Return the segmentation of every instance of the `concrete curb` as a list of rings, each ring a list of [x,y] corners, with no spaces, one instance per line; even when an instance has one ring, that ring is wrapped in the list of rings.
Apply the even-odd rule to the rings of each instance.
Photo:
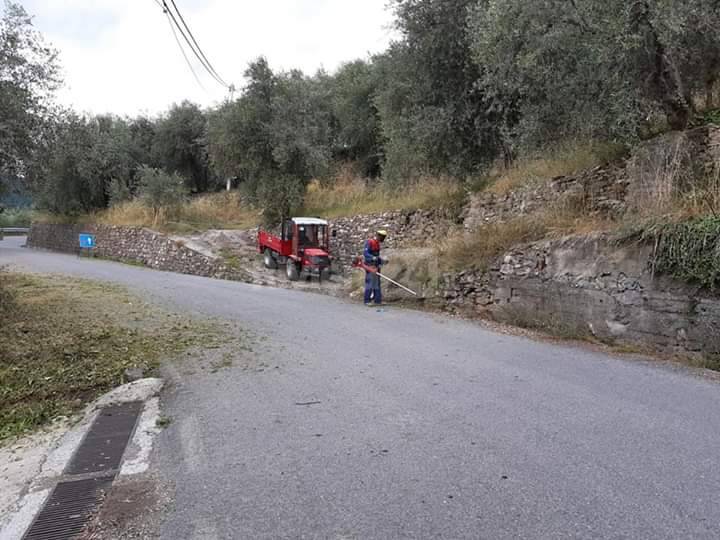
[[[149,458],[155,437],[160,430],[156,425],[160,410],[158,395],[164,384],[163,379],[152,378],[139,380],[114,389],[86,407],[79,422],[63,435],[58,444],[50,451],[37,474],[28,479],[28,483],[23,493],[18,493],[19,499],[16,505],[0,523],[0,540],[16,540],[22,537],[44,505],[54,486],[62,476],[65,468],[84,438],[90,427],[101,409],[110,405],[138,401],[145,402],[138,425],[125,453],[118,477],[144,473],[149,467]]]

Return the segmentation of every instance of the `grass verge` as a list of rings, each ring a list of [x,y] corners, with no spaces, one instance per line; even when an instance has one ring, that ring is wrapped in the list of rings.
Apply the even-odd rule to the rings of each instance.
[[[218,339],[220,335],[207,323],[194,321],[150,307],[121,288],[103,283],[49,276],[37,276],[0,272],[0,426],[0,442],[48,423],[57,417],[69,415],[107,391],[126,382],[126,369],[139,368],[150,375],[162,359],[172,357],[192,346],[205,345]]]

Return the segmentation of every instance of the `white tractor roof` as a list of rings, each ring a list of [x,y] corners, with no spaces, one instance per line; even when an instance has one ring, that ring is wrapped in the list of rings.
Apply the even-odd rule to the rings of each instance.
[[[317,218],[303,217],[298,217],[296,218],[292,218],[293,222],[299,225],[328,225],[328,222],[325,220]]]

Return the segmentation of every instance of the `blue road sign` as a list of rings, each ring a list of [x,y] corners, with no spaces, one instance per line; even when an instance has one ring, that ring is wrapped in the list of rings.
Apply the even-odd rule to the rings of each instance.
[[[96,247],[95,236],[91,234],[81,233],[79,236],[79,240],[80,248],[87,249],[92,249]]]

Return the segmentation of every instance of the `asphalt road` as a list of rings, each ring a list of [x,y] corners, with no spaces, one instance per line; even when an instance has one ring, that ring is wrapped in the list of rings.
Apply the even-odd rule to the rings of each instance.
[[[720,538],[720,386],[708,378],[663,364],[619,358],[587,350],[494,333],[477,325],[427,314],[390,309],[384,313],[324,296],[158,272],[117,264],[20,249],[15,238],[0,243],[0,264],[12,263],[33,271],[63,273],[124,283],[150,299],[192,313],[235,320],[265,341],[258,350],[264,370],[233,367],[214,373],[177,372],[177,384],[164,398],[164,412],[174,420],[157,442],[153,468],[175,484],[173,505],[162,525],[162,538],[455,539],[549,538],[677,539]]]

